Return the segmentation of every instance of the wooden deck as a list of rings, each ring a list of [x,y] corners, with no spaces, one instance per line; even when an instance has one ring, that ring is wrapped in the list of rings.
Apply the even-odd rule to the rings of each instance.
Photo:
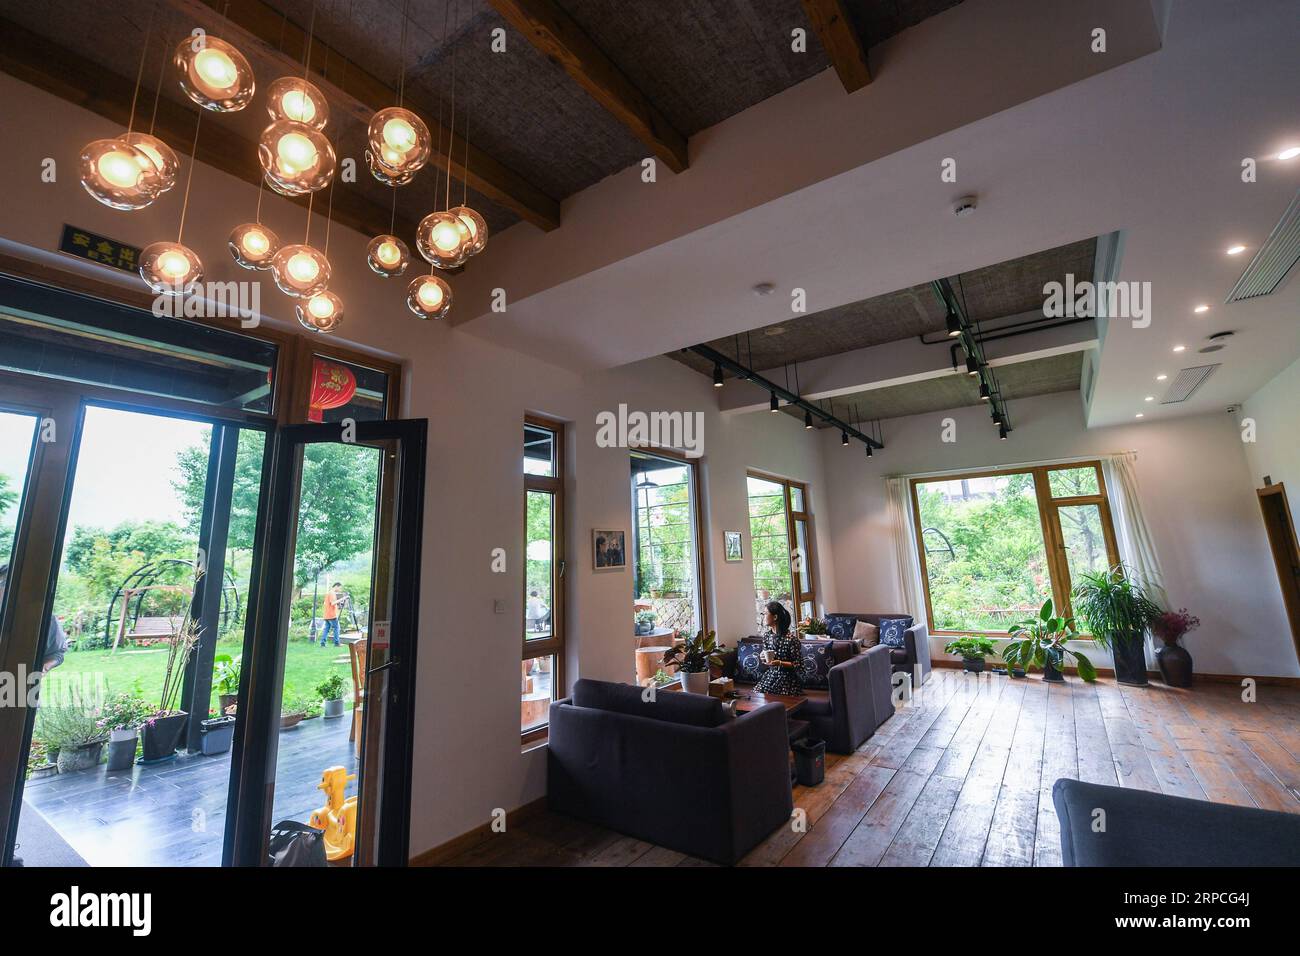
[[[172,761],[109,774],[104,763],[91,770],[26,781],[22,814],[39,812],[70,847],[92,866],[220,866],[230,768],[230,753],[215,756],[179,755]],[[357,763],[353,746],[347,739],[351,713],[340,719],[303,721],[296,729],[280,732],[272,820],[292,819],[304,823],[325,798],[317,788],[323,769],[340,764],[355,772]],[[19,850],[27,866],[42,866],[40,855]]]
[[[1239,686],[1205,683],[1184,691],[1157,684],[1129,689],[1104,678],[1091,687],[1071,677],[1065,686],[943,669],[852,756],[827,755],[826,780],[815,788],[794,787],[794,804],[807,813],[806,833],[782,827],[740,861],[742,866],[1056,866],[1061,864],[1058,823],[1050,795],[1055,779],[1067,777],[1219,802],[1300,813],[1300,688],[1258,686],[1256,703],[1243,703]],[[556,814],[542,813],[454,858],[449,865],[496,866],[711,866],[700,860]]]

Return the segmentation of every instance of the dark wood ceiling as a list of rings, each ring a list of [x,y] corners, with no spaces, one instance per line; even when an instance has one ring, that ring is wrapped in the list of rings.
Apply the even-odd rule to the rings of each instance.
[[[559,201],[653,154],[674,168],[686,166],[688,137],[826,69],[839,54],[825,20],[850,24],[851,41],[866,49],[961,0],[409,0],[248,0],[127,0],[91,7],[77,0],[0,0],[0,69],[124,123],[150,22],[139,113],[149,117],[160,76],[162,93],[156,132],[182,153],[188,153],[198,110],[180,93],[164,58],[197,25],[236,44],[252,63],[260,90],[281,75],[298,75],[311,34],[310,74],[331,99],[332,118],[326,130],[339,156],[356,158],[361,171],[356,183],[336,185],[335,218],[368,233],[386,232],[393,192],[364,172],[365,120],[373,110],[396,102],[396,88],[404,82],[404,101],[436,131],[441,105],[443,126],[454,126],[452,194],[458,198],[467,174],[470,200],[496,232],[524,219],[546,229],[559,225]],[[205,114],[199,157],[254,183],[260,177],[252,147],[267,121],[262,96],[237,114]],[[447,179],[430,165],[397,195],[398,232],[410,240],[419,217],[442,204]],[[791,32],[807,30],[807,52],[791,50]],[[491,51],[495,30],[505,30],[506,53]],[[465,174],[465,135],[472,147]],[[449,104],[455,75],[455,119]]]

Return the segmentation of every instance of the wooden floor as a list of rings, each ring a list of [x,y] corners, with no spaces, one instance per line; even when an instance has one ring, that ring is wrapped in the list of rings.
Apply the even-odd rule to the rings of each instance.
[[[1090,686],[1072,677],[1064,686],[942,669],[852,756],[828,755],[825,781],[815,788],[794,787],[794,804],[807,813],[806,831],[783,826],[739,863],[756,866],[1057,866],[1061,863],[1058,823],[1050,795],[1053,782],[1061,776],[1226,803],[1300,813],[1300,689],[1258,686],[1256,703],[1245,703],[1239,686],[1205,683],[1184,691],[1154,683],[1146,688],[1122,687],[1105,678]],[[497,866],[709,866],[706,862],[556,814],[542,813],[456,857],[448,865]]]

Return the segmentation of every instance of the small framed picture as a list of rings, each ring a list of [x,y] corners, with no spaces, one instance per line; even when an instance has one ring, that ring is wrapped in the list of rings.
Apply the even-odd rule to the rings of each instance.
[[[600,572],[607,571],[620,571],[626,568],[627,561],[625,543],[626,532],[622,530],[593,529],[592,534],[593,556],[593,570]]]
[[[743,560],[742,532],[737,531],[724,531],[724,559],[728,562],[737,562]]]

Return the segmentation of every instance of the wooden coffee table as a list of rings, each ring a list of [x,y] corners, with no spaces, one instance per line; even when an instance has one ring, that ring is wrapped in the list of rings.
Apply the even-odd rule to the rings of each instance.
[[[779,703],[784,706],[787,716],[792,715],[803,707],[808,698],[801,695],[785,695],[761,692],[746,688],[737,691],[732,699],[736,701],[736,713],[746,713],[757,709],[769,703]]]

